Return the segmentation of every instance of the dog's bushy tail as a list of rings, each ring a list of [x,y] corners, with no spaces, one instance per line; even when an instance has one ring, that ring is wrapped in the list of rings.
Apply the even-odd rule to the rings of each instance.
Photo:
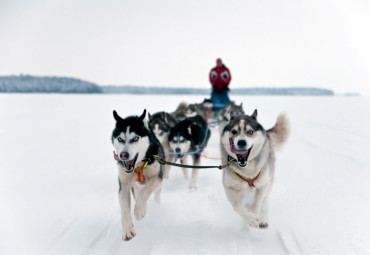
[[[290,132],[290,126],[288,118],[285,113],[281,113],[278,117],[274,127],[270,128],[272,129],[267,130],[267,134],[269,135],[273,149],[276,150],[280,149],[284,143],[285,143],[289,136]]]

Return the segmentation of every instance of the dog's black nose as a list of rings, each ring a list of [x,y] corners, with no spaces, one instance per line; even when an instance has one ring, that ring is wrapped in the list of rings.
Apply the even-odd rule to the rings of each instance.
[[[121,160],[125,160],[129,159],[129,153],[127,152],[121,152],[120,155]]]
[[[175,151],[176,153],[180,153],[181,151],[181,149],[180,148],[176,148]]]
[[[246,147],[247,144],[245,140],[240,140],[237,142],[237,146],[240,148],[242,148]]]

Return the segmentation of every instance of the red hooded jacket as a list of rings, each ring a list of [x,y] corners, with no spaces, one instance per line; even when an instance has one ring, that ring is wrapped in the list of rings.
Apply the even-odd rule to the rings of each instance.
[[[216,92],[221,92],[225,90],[228,86],[231,80],[231,75],[229,69],[225,66],[224,65],[221,67],[217,67],[217,66],[212,69],[209,74],[210,83],[212,84],[213,88]]]

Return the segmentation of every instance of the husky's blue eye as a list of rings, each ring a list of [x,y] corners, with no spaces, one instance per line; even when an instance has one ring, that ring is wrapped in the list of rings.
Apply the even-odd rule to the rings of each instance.
[[[130,141],[132,142],[136,142],[140,139],[138,138],[140,137],[136,136]]]
[[[122,138],[120,137],[118,137],[117,140],[122,143],[124,142]]]
[[[250,130],[246,133],[249,135],[253,135],[254,131],[252,130]]]

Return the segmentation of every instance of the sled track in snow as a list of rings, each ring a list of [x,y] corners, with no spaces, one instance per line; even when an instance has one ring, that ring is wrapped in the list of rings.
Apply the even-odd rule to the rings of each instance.
[[[296,238],[296,236],[292,233],[288,234],[285,232],[281,230],[277,232],[277,234],[282,246],[286,253],[287,254],[295,254],[300,255],[298,254],[303,254],[303,250],[302,247]]]

